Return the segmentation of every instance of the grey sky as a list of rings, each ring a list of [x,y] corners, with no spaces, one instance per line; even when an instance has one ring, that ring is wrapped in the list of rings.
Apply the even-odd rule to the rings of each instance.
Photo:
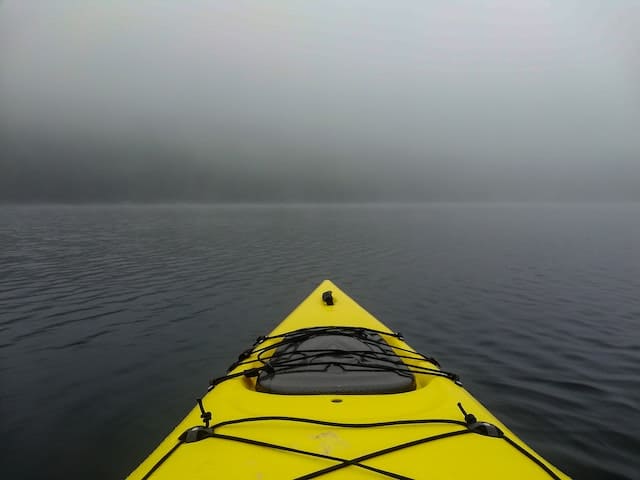
[[[5,0],[0,6],[0,168],[0,200],[152,199],[215,200],[229,199],[360,200],[640,199],[640,2],[618,0],[422,1],[343,0],[266,2],[262,0],[176,1]]]

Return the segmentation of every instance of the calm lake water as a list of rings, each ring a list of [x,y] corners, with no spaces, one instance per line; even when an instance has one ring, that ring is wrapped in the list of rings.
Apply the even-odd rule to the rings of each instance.
[[[324,278],[329,278],[392,328],[401,331],[414,347],[437,358],[445,369],[459,373],[467,388],[529,444],[567,473],[582,479],[636,479],[640,471],[640,204],[562,205],[472,204],[432,204],[424,205],[272,206],[170,206],[0,207],[0,468],[4,478],[121,478],[134,468],[183,416],[205,390],[209,378],[220,375],[241,350],[257,336],[271,329]]]

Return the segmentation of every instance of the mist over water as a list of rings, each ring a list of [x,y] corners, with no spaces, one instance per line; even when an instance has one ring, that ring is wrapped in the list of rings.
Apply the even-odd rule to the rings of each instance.
[[[429,205],[274,206],[258,205],[206,206],[0,207],[0,412],[0,435],[7,440],[0,451],[4,475],[13,478],[123,478],[164,438],[206,389],[208,380],[219,375],[256,337],[269,331],[323,279],[328,277],[422,352],[436,357],[445,369],[460,374],[466,388],[537,451],[573,477],[583,479],[635,479],[640,449],[635,427],[640,422],[638,317],[640,313],[640,205],[509,205],[433,204]]]
[[[482,201],[521,200],[620,201],[640,199],[640,82],[637,50],[640,12],[636,2],[563,1],[421,1],[280,2],[276,6],[257,1],[126,2],[5,0],[0,8],[0,202],[162,201]]]

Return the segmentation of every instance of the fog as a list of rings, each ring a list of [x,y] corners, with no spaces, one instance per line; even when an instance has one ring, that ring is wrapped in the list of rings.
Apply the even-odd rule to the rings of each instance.
[[[346,0],[265,2],[260,0],[180,1],[6,0],[0,4],[0,202],[163,201],[597,201],[640,200],[640,5],[635,1],[556,0],[430,1]]]

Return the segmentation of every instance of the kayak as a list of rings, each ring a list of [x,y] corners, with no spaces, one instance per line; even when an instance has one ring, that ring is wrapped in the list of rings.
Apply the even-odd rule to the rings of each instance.
[[[209,388],[191,411],[159,445],[129,476],[130,480],[159,479],[216,479],[307,480],[315,478],[338,479],[515,479],[565,479],[569,478],[530,448],[468,392],[457,375],[442,368],[434,358],[419,353],[406,343],[401,334],[388,328],[331,282],[326,279],[269,334],[258,338],[230,367],[226,374],[210,381]]]

